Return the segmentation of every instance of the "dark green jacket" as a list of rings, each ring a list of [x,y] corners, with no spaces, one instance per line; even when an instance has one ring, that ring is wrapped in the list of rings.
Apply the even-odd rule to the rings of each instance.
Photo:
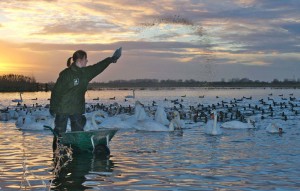
[[[50,109],[53,112],[57,114],[81,114],[85,113],[85,94],[87,90],[88,83],[95,77],[107,68],[110,63],[112,63],[112,59],[109,57],[93,65],[88,66],[81,68],[78,67],[74,64],[60,72],[59,76],[54,87],[51,92]]]

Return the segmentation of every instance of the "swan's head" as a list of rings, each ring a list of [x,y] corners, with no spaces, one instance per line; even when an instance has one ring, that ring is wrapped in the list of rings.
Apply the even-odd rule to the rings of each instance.
[[[247,123],[251,124],[251,125],[255,126],[255,120],[251,118],[247,118]]]
[[[214,117],[218,115],[217,114],[216,110],[213,110],[210,114],[210,118],[212,119],[216,118]]]
[[[94,127],[98,127],[98,125],[102,123],[104,118],[106,117],[100,112],[94,112],[92,116],[92,120],[91,120]]]
[[[135,106],[139,105],[143,107],[145,106],[138,100],[135,102]]]
[[[178,111],[174,111],[173,113],[173,117],[176,118],[180,117],[180,115]]]

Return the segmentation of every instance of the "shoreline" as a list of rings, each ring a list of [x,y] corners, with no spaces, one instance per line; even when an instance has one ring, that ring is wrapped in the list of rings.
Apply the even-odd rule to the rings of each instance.
[[[192,86],[185,87],[181,86],[163,87],[154,87],[156,86],[142,87],[136,86],[132,87],[128,86],[129,87],[98,87],[88,88],[88,91],[96,91],[115,90],[141,90],[139,91],[148,90],[167,90],[186,89],[195,89],[210,90],[214,89],[219,90],[225,89],[223,90],[234,89],[296,89],[294,90],[300,89],[300,87],[285,86],[276,87],[268,86],[264,87],[258,86],[217,86],[197,87],[190,87]],[[0,91],[0,93],[5,93],[24,92],[51,92],[51,90],[45,91],[40,90],[38,91],[33,91],[27,90],[29,91],[24,90],[22,91]]]

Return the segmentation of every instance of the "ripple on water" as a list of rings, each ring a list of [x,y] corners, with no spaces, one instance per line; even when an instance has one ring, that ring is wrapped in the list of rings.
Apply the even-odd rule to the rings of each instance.
[[[45,144],[42,140],[49,139],[45,136],[44,139],[40,139],[40,134],[22,132],[16,129],[14,123],[4,123],[5,129],[1,131],[0,136],[1,145],[0,146],[0,160],[1,166],[0,168],[2,177],[5,177],[3,183],[1,183],[1,188],[5,190],[12,190],[16,188],[25,187],[28,181],[31,185],[32,190],[44,188],[44,183],[47,182],[48,183],[52,176],[49,172],[52,161],[51,160],[51,154],[49,151],[49,145]]]
[[[204,133],[203,124],[190,124],[188,129],[184,129],[182,134],[163,132],[140,132],[129,130],[119,130],[110,145],[112,156],[108,159],[103,159],[90,155],[76,156],[61,174],[59,179],[54,182],[54,187],[58,189],[107,190],[218,190],[299,190],[300,184],[300,145],[299,136],[300,132],[299,125],[299,116],[293,116],[292,120],[285,122],[286,134],[270,134],[265,131],[265,127],[270,123],[271,119],[257,120],[257,129],[245,130],[224,130],[224,134],[220,136],[209,136]],[[28,167],[28,173],[26,177],[32,184],[32,190],[39,190],[43,188],[41,180],[46,182],[52,178],[51,172],[52,166],[52,135],[48,132],[24,132],[16,130],[15,125],[11,122],[0,124],[0,187],[4,190],[19,190],[21,183],[25,184],[23,170],[23,161]],[[211,97],[216,95],[225,96],[231,93],[223,90],[210,91],[210,97],[202,99],[203,103],[209,104],[216,101]],[[190,103],[199,104],[198,92],[194,91],[195,96],[192,100],[184,100],[184,104]],[[151,104],[152,96],[143,98],[144,104]],[[265,98],[266,90],[258,92],[257,97]],[[245,95],[243,90],[237,90],[235,95]],[[138,96],[144,95],[148,92],[138,92]],[[96,91],[89,95],[97,98]],[[169,94],[175,98],[172,90]],[[162,100],[166,94],[161,93]]]

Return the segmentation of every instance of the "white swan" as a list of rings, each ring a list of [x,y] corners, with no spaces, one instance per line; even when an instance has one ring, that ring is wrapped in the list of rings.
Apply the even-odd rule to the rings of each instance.
[[[128,129],[132,128],[131,122],[129,121],[130,117],[128,118],[124,118],[124,116],[120,116],[116,115],[111,117],[106,116],[102,113],[97,111],[92,114],[91,120],[87,118],[87,122],[85,127],[85,131],[92,130],[94,130],[104,128],[124,129]],[[135,119],[134,122],[136,121]]]
[[[222,133],[222,131],[220,127],[217,123],[217,113],[214,109],[212,116],[213,120],[208,121],[205,127],[205,133],[209,135],[221,135]]]
[[[134,113],[135,122],[133,122],[132,121],[131,126],[137,130],[142,131],[174,131],[174,122],[168,122],[168,125],[170,126],[166,126],[163,124],[154,120],[147,115],[144,109],[143,104],[140,103],[142,102],[136,101],[135,104],[135,115]],[[163,111],[158,111],[161,112]]]
[[[20,99],[13,99],[12,102],[19,102],[17,103],[23,102],[22,95],[21,91],[19,94],[20,95]]]
[[[135,90],[133,88],[132,92],[133,90],[133,94],[131,95],[126,95],[125,98],[135,98]]]
[[[26,115],[28,116],[21,116],[17,119],[15,123],[17,128],[24,130],[45,130],[44,125],[49,126],[52,128],[54,128],[54,120],[53,118],[41,117],[37,118],[37,117],[30,115]]]
[[[160,122],[159,122],[148,117],[144,117],[142,120],[141,118],[136,120],[136,122],[131,125],[137,130],[142,131],[150,131],[157,132],[168,131],[181,130],[182,126],[180,122],[180,117],[178,121],[178,118],[179,114],[176,110],[174,113],[174,118],[167,124],[169,125],[165,125]],[[145,112],[143,107],[136,109],[137,112]],[[137,116],[140,116],[138,113]]]
[[[11,119],[17,119],[19,116],[18,112],[15,110],[13,110],[9,109],[8,112]]]
[[[4,112],[3,114],[1,111],[0,116],[0,121],[9,121],[11,118],[9,114],[9,113]]]
[[[184,128],[184,122],[180,119],[180,115],[178,111],[174,111],[173,114],[173,119],[170,121],[173,123],[175,131],[176,130],[180,130]]]
[[[93,111],[95,112],[92,112],[84,114],[86,118],[86,123],[84,127],[84,131],[87,131],[99,129],[98,125],[102,122],[102,120],[105,116],[102,112],[98,111]]]
[[[164,106],[163,108],[160,104],[157,108],[157,109],[155,113],[155,121],[156,121],[164,125],[169,125],[170,123],[171,122],[167,119],[167,115],[164,109]]]
[[[237,120],[225,122],[222,124],[221,125],[222,128],[231,129],[252,129],[256,127],[251,123],[250,119],[247,119],[247,123],[244,123],[240,121],[235,121]]]
[[[160,132],[167,132],[176,130],[175,128],[178,126],[176,120],[172,119],[168,126],[166,126],[152,119],[146,119],[144,120],[140,120],[133,124],[133,126],[136,130],[143,131]]]
[[[137,121],[133,126],[136,130],[143,131],[152,131],[156,132],[167,131],[173,131],[175,130],[174,123],[175,122],[171,121],[169,126],[166,126],[162,124],[151,119],[147,119],[142,121]]]
[[[280,126],[282,125],[277,124],[273,122],[271,123],[266,127],[266,131],[269,133],[283,133],[284,132],[282,127]]]
[[[136,120],[141,121],[149,118],[149,117],[146,113],[144,109],[144,108],[143,104],[139,101],[137,100],[135,103],[135,111],[134,115],[136,119]]]

